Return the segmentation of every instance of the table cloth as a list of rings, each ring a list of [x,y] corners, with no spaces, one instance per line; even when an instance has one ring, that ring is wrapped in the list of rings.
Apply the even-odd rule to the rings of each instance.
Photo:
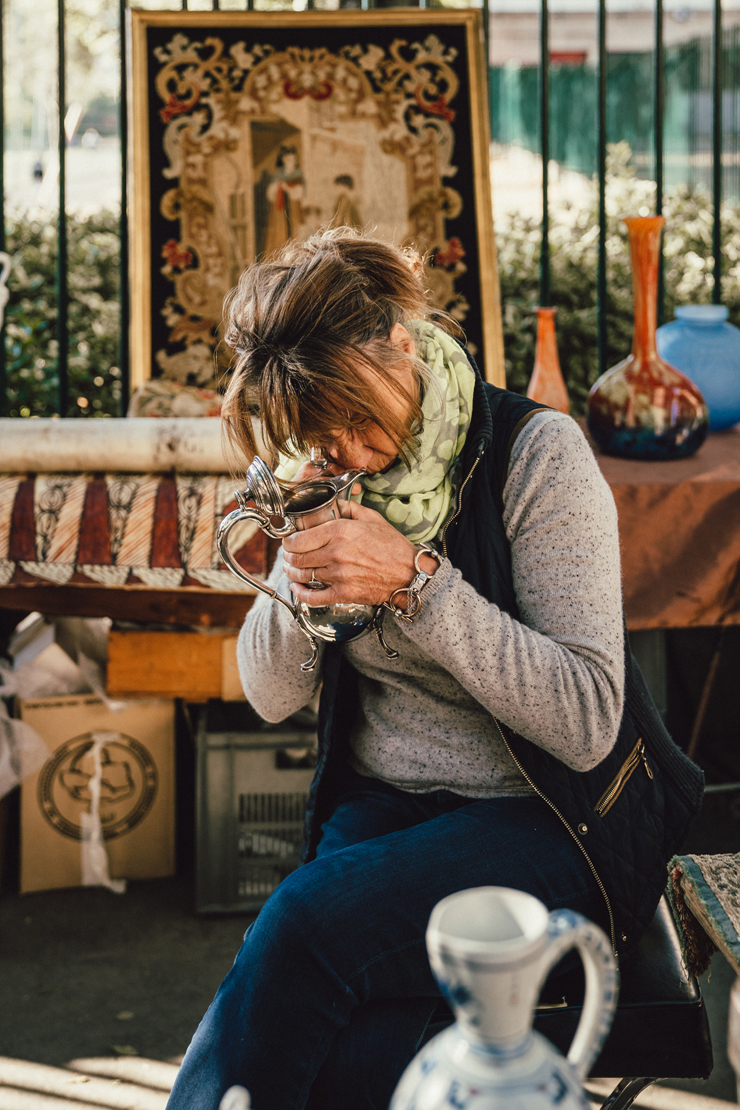
[[[248,594],[252,591],[222,567],[215,545],[216,530],[222,517],[234,507],[232,479],[222,474],[139,474],[0,474],[0,604],[9,605],[9,591],[16,586],[98,587],[181,592],[197,590],[221,594]],[[618,510],[626,617],[630,630],[740,623],[740,429],[711,434],[698,453],[688,459],[665,462],[639,462],[597,454],[598,463],[613,492]],[[252,525],[232,546],[246,567],[262,577],[270,558],[266,536]]]
[[[162,590],[196,587],[230,593],[255,592],[223,566],[216,547],[216,531],[225,514],[236,508],[231,477],[212,474],[14,474],[0,474],[0,586],[26,585],[34,582],[66,586],[146,587]],[[248,569],[263,577],[267,550],[266,536],[253,524],[243,524],[231,544],[237,559]]]
[[[630,630],[740,623],[740,429],[710,434],[694,457],[666,462],[641,462],[596,454],[601,468],[614,494],[618,512],[626,619]]]

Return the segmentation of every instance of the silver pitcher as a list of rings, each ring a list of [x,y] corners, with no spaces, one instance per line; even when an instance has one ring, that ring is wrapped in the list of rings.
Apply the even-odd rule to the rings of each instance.
[[[331,642],[347,642],[374,630],[387,656],[395,659],[399,655],[385,643],[382,632],[383,607],[356,603],[310,604],[285,597],[240,566],[233,557],[228,545],[228,536],[233,525],[240,521],[255,521],[266,534],[275,539],[281,539],[294,533],[341,517],[340,500],[348,500],[354,483],[366,471],[354,469],[338,476],[326,475],[294,483],[281,482],[262,459],[256,455],[247,472],[246,489],[235,493],[238,508],[224,518],[217,532],[217,544],[222,559],[236,576],[285,606],[311,643],[313,656],[300,666],[303,671],[313,671],[318,660],[320,640]],[[319,470],[327,464],[312,453],[312,460]],[[326,587],[322,583],[308,584],[318,591]]]

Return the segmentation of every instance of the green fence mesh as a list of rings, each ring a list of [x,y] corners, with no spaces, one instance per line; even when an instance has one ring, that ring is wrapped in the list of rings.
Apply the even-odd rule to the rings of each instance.
[[[712,44],[708,35],[665,48],[664,178],[666,189],[681,185],[710,189],[712,171]],[[633,153],[633,163],[639,175],[654,180],[653,131],[654,60],[652,52],[612,54],[608,56],[607,93],[607,142],[627,142]],[[550,69],[550,156],[564,167],[590,175],[596,171],[596,72],[592,65],[554,63]],[[494,141],[540,151],[538,67],[513,64],[490,68],[491,135]],[[723,80],[723,194],[727,201],[740,202],[740,27],[724,31],[722,64]]]

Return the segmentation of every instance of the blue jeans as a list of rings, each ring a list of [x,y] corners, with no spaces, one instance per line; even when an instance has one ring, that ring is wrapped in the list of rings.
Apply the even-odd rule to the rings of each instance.
[[[235,1083],[248,1087],[255,1110],[385,1110],[400,1074],[423,1042],[440,999],[426,956],[424,934],[431,910],[440,899],[456,891],[482,885],[510,886],[528,891],[552,908],[570,907],[601,923],[605,906],[585,860],[558,819],[538,797],[472,800],[447,791],[413,795],[348,770],[334,814],[325,824],[317,858],[284,879],[245,934],[244,944],[190,1044],[168,1103],[168,1110],[216,1110],[223,1092]]]

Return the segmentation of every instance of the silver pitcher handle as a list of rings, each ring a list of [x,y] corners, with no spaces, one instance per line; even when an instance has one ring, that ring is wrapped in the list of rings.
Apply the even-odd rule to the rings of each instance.
[[[228,514],[222,521],[217,532],[217,546],[223,561],[236,576],[258,590],[284,605],[295,619],[295,610],[293,604],[266,583],[240,566],[230,551],[228,543],[229,533],[234,524],[241,521],[254,521],[269,535],[275,538],[291,534],[295,531],[295,526],[287,523],[282,529],[273,529],[269,518],[258,509],[249,507],[241,507]]]

